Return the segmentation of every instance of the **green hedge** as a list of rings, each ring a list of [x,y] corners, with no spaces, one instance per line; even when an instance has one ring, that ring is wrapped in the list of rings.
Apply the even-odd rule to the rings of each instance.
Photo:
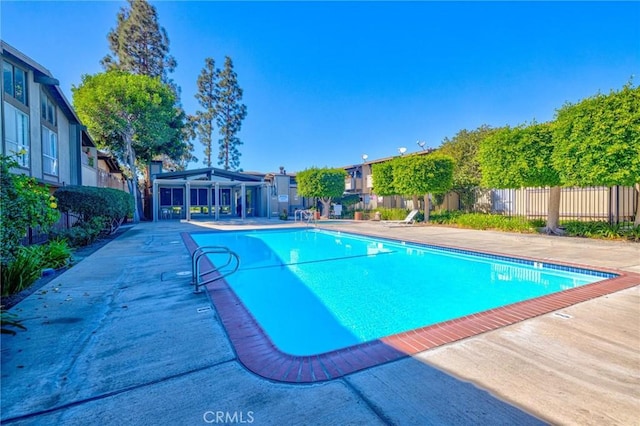
[[[103,188],[79,186],[66,186],[58,189],[55,193],[58,203],[58,209],[62,212],[78,216],[81,222],[87,222],[96,217],[102,217],[111,220],[121,220],[133,214],[134,208],[132,196],[126,192],[111,188]]]

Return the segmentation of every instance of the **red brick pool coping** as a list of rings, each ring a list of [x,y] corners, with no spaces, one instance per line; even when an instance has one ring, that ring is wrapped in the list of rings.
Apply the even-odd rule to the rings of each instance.
[[[397,334],[347,348],[312,356],[293,356],[280,351],[272,342],[223,278],[206,286],[210,298],[227,333],[239,360],[247,369],[267,379],[290,383],[312,383],[335,379],[354,372],[416,354],[420,352],[510,325],[605,295],[640,285],[640,274],[604,268],[599,268],[563,262],[547,261],[525,257],[484,252],[479,253],[554,264],[568,267],[594,270],[616,274],[616,277],[552,294]],[[183,241],[191,254],[198,246],[188,233],[182,233]],[[212,268],[210,263],[203,268]],[[474,252],[468,249],[459,250]]]

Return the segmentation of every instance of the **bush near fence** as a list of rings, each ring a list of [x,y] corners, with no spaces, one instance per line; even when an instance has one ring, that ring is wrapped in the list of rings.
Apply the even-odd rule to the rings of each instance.
[[[570,220],[581,221],[602,221],[612,224],[633,222],[636,214],[638,192],[632,187],[615,186],[611,187],[576,187],[562,188],[560,207],[560,219],[566,221]],[[477,188],[470,192],[474,197],[468,196],[464,205],[459,205],[460,209],[469,212],[493,213],[508,216],[520,216],[530,219],[539,218],[546,219],[548,207],[549,188],[493,189]]]
[[[58,189],[55,194],[58,200],[58,206],[59,210],[77,220],[71,228],[55,231],[56,236],[68,239],[71,245],[76,246],[88,245],[97,239],[100,233],[110,234],[116,231],[126,218],[133,214],[133,198],[130,194],[116,189],[78,186],[67,186]]]

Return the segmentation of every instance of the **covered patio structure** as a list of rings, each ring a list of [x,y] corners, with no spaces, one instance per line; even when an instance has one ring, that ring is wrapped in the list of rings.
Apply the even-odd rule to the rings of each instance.
[[[244,219],[248,217],[264,217],[271,218],[270,205],[273,188],[271,183],[264,180],[264,176],[238,172],[233,172],[215,168],[202,169],[173,172],[159,173],[153,176],[152,201],[153,221],[172,219],[183,219],[189,221],[194,217],[208,217],[214,220],[234,217]]]

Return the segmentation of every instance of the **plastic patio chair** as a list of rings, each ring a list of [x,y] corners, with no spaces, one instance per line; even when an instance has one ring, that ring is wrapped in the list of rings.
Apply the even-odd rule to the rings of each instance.
[[[382,222],[385,226],[394,225],[411,225],[416,222],[415,221],[415,217],[419,212],[418,208],[413,210],[411,210],[404,220],[396,221],[382,221]]]

